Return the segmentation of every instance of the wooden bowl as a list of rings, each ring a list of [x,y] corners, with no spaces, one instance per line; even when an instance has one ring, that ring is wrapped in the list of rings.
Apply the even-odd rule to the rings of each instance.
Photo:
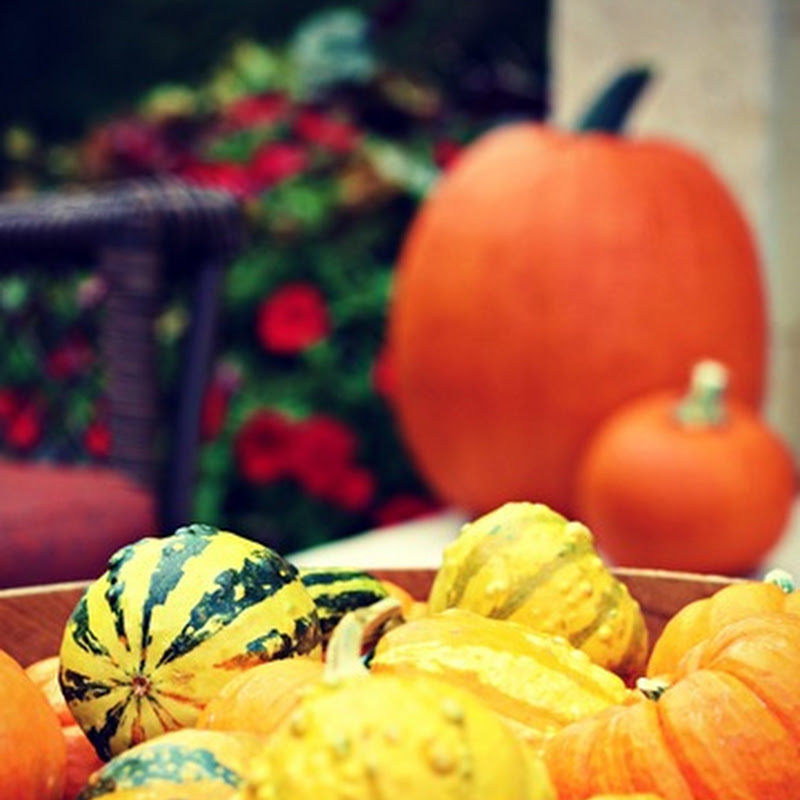
[[[82,582],[0,590],[0,647],[25,665],[58,652],[65,622],[88,583]],[[619,568],[614,571],[628,586],[633,596],[639,601],[646,619],[652,641],[659,634],[667,620],[678,610],[692,600],[708,596],[733,581],[727,577],[645,569]],[[376,576],[390,580],[410,591],[417,598],[424,599],[429,592],[435,573],[432,569],[415,570],[407,569],[377,569],[372,571]]]

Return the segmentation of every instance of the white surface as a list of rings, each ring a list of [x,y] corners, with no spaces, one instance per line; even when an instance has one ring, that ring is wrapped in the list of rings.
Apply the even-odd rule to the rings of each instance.
[[[288,559],[298,566],[344,566],[368,568],[436,568],[440,566],[443,547],[455,538],[461,525],[467,520],[465,516],[452,510],[409,522],[368,532],[289,555]],[[800,578],[800,501],[797,501],[782,540],[766,560],[763,571],[778,566]]]

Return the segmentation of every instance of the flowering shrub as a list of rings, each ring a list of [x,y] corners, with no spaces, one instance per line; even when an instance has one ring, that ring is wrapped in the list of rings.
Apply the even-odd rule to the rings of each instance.
[[[165,173],[234,193],[246,207],[251,230],[247,249],[228,271],[221,303],[218,354],[202,409],[202,443],[193,517],[255,537],[286,552],[425,513],[436,507],[405,452],[390,411],[391,369],[383,349],[385,314],[396,252],[415,207],[438,173],[457,157],[459,144],[477,132],[478,123],[463,116],[434,89],[382,67],[369,49],[360,16],[339,11],[307,25],[285,49],[269,49],[250,42],[240,43],[212,78],[199,88],[159,86],[134,110],[97,125],[73,151],[74,176],[82,181]],[[88,275],[74,288],[73,302],[54,306],[50,297],[39,300],[61,324],[46,346],[44,376],[40,364],[33,388],[34,358],[15,374],[0,357],[0,439],[3,447],[19,454],[49,454],[42,431],[60,418],[74,420],[71,450],[96,459],[109,452],[101,399],[87,392],[69,410],[61,407],[59,384],[91,369],[95,337],[91,319],[96,279]],[[174,367],[174,341],[186,322],[179,289],[159,327],[167,370]],[[0,285],[0,304],[13,287]],[[25,291],[51,291],[33,283]]]

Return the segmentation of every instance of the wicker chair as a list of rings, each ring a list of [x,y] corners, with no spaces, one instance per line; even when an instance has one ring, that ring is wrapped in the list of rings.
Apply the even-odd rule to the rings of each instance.
[[[52,262],[60,272],[67,262],[83,268],[93,264],[107,284],[100,348],[107,373],[106,390],[110,408],[111,454],[107,465],[94,466],[5,459],[0,462],[0,588],[86,579],[101,573],[109,555],[120,546],[142,536],[167,532],[187,521],[191,498],[201,402],[213,347],[218,288],[227,265],[241,246],[243,223],[239,205],[228,195],[194,188],[169,180],[127,182],[90,189],[55,192],[28,199],[0,203],[0,274],[25,262]],[[159,416],[167,412],[160,400],[156,366],[154,325],[166,282],[188,277],[192,287],[191,320],[181,360],[183,373],[168,428],[171,441],[164,447]]]

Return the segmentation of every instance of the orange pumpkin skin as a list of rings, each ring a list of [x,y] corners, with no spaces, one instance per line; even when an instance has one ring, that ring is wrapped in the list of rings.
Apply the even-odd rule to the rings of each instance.
[[[644,699],[626,706],[616,706],[562,729],[546,744],[545,760],[560,797],[581,800],[603,792],[653,792],[667,800],[694,800],[735,797],[739,800],[793,800],[800,777],[800,616],[781,612],[766,612],[735,621],[692,649],[682,661],[672,684],[657,700]]]
[[[56,654],[36,661],[25,667],[25,672],[43,693],[48,703],[55,712],[60,724],[66,750],[66,761],[64,787],[61,800],[75,800],[83,789],[90,775],[104,764],[99,757],[90,741],[83,730],[76,722],[65,701],[58,679],[59,658]]]
[[[472,512],[485,512],[511,499],[533,499],[569,516],[576,516],[571,494],[575,464],[584,443],[596,425],[622,403],[648,391],[681,385],[691,364],[704,355],[726,361],[733,374],[732,393],[751,405],[761,404],[765,375],[766,311],[760,265],[751,232],[732,196],[703,161],[682,147],[658,140],[629,140],[602,133],[572,134],[533,123],[516,123],[495,129],[468,147],[427,198],[409,228],[400,254],[389,311],[387,345],[393,376],[393,402],[400,432],[423,477],[444,500]]]
[[[654,644],[648,660],[646,673],[650,677],[673,674],[682,658],[692,647],[738,619],[767,611],[781,611],[800,614],[800,591],[786,592],[776,584],[763,581],[743,581],[734,583],[721,589],[709,597],[696,600],[685,606],[669,619]]]
[[[235,731],[270,735],[286,717],[296,708],[306,689],[322,679],[323,661],[306,656],[298,656],[293,658],[280,659],[255,666],[235,676],[209,701],[201,712],[196,724],[197,728],[224,731]]]
[[[727,403],[727,421],[719,426],[687,428],[673,418],[679,395],[668,392],[644,397],[623,406],[599,428],[586,450],[579,467],[576,492],[578,517],[592,530],[600,550],[618,565],[738,575],[752,573],[783,533],[797,489],[795,467],[790,450],[751,409],[731,399]]]
[[[39,689],[26,674],[22,666],[4,651],[0,651],[0,683],[4,699],[0,707],[0,753],[4,754],[0,762],[0,797],[18,800],[61,800],[65,780],[66,748],[57,716]]]

